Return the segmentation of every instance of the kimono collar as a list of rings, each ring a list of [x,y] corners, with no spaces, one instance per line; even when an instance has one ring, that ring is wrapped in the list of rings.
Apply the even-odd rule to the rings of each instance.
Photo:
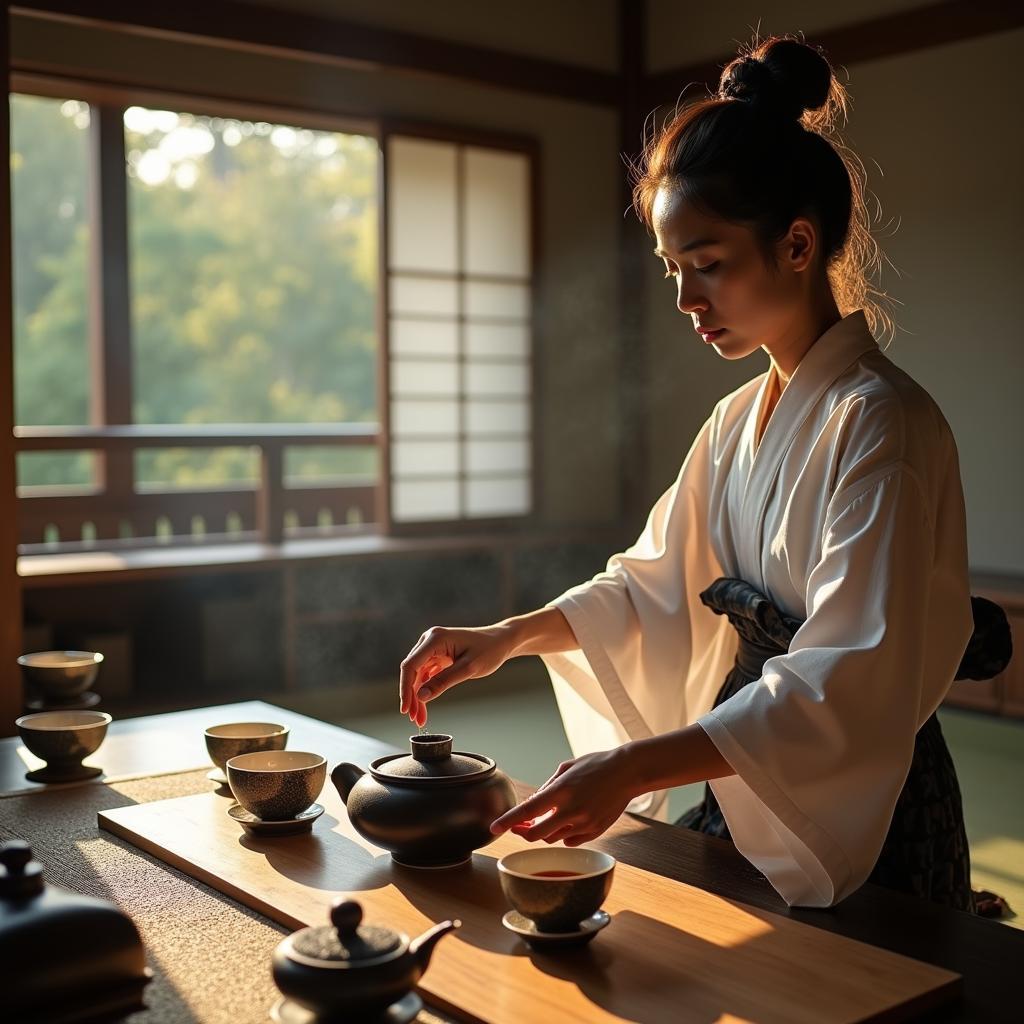
[[[747,454],[755,472],[762,473],[766,464],[777,468],[791,441],[823,394],[856,360],[878,347],[868,327],[864,310],[856,310],[834,324],[822,334],[804,355],[779,398],[760,443],[756,445],[756,427],[760,420],[775,374],[774,369],[767,370],[759,388],[747,434]]]
[[[834,324],[823,333],[805,354],[791,377],[783,395],[796,385],[801,391],[810,388],[816,391],[819,386],[828,387],[856,360],[878,346],[871,333],[863,309],[857,309]]]
[[[872,336],[863,310],[855,310],[826,330],[811,347],[798,365],[772,413],[760,442],[755,447],[756,429],[772,380],[772,370],[765,373],[745,429],[743,459],[748,473],[743,502],[743,521],[740,536],[749,537],[752,544],[758,545],[767,502],[782,462],[794,439],[820,400],[837,379],[858,359],[879,348]],[[748,553],[744,564],[757,565],[760,560],[753,548]]]

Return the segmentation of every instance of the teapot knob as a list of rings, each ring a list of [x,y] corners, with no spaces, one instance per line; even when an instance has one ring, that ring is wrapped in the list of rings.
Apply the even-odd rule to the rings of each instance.
[[[417,761],[424,762],[443,760],[451,757],[453,742],[453,737],[448,734],[424,734],[410,737],[410,745],[413,758]]]
[[[330,913],[330,919],[340,936],[353,936],[357,931],[363,918],[363,911],[361,905],[353,900],[339,900],[333,903]]]

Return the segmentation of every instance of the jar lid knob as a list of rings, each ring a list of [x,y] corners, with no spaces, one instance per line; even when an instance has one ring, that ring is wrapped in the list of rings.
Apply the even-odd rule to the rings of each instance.
[[[20,898],[37,894],[43,891],[44,885],[42,866],[33,859],[30,845],[22,840],[10,840],[0,844],[0,862],[5,870],[0,876],[0,894],[7,897]]]
[[[361,905],[353,900],[337,900],[333,903],[330,913],[330,918],[340,937],[350,937],[356,934],[363,918],[363,911]]]

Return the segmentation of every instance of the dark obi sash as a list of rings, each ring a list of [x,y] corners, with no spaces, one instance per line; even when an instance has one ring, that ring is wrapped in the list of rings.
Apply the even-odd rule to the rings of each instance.
[[[883,847],[869,881],[962,910],[975,910],[970,883],[970,863],[957,775],[937,718],[933,713],[917,733],[913,759]],[[784,614],[764,595],[740,579],[719,578],[699,596],[704,604],[718,614],[726,615],[740,638],[735,661],[714,701],[716,707],[762,675],[766,660],[787,651],[802,621]],[[999,673],[1008,663],[1011,651],[1010,630],[1002,608],[983,598],[971,597],[975,628],[955,678],[987,679]],[[676,825],[728,839],[732,838],[711,787],[706,785],[704,800],[678,819]]]

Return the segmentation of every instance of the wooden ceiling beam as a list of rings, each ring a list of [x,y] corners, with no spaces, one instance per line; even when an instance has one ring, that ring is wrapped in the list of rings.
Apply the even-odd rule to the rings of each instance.
[[[107,28],[126,33],[161,38],[176,38],[244,51],[284,53],[311,60],[365,69],[400,71],[445,77],[613,108],[619,103],[619,75],[523,55],[305,13],[281,10],[229,0],[206,0],[201,4],[142,3],[137,0],[21,0],[10,7],[10,14]]]
[[[822,48],[835,67],[906,54],[944,44],[964,41],[989,34],[1015,29],[1024,25],[1024,3],[1001,0],[944,0],[932,4],[871,19],[862,22],[810,34],[808,41]],[[676,102],[682,90],[691,84],[705,84],[712,90],[716,89],[721,72],[735,54],[727,54],[713,61],[704,61],[646,76],[644,100],[647,109]]]

